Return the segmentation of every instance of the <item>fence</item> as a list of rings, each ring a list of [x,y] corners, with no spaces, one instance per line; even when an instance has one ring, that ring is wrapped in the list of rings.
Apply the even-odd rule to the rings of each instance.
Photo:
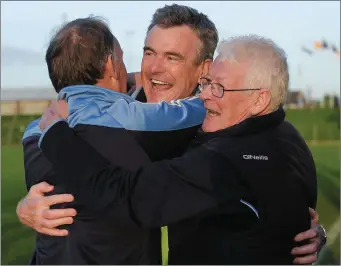
[[[2,145],[7,145],[20,144],[23,133],[28,123],[37,118],[42,114],[44,110],[51,102],[51,100],[25,100],[21,101],[1,101],[1,139]]]
[[[45,109],[51,102],[51,100],[36,100],[34,101],[11,101],[1,102],[1,114],[2,116],[6,116],[29,115],[41,114]]]
[[[295,114],[290,114],[287,119],[292,122],[302,135],[307,142],[319,142],[340,141],[340,130],[339,123],[333,120],[327,121],[319,119],[315,116],[315,120],[310,120],[308,116],[304,119],[297,121],[297,118]],[[31,112],[29,112],[24,115],[20,115],[19,113],[12,115],[6,115],[1,117],[1,133],[2,145],[11,145],[20,144],[25,129],[29,123],[40,116],[42,112],[36,113],[32,111],[34,109],[31,109]],[[48,104],[48,100],[43,104],[42,102],[40,106],[44,106],[44,109]],[[21,110],[27,110],[27,106],[26,108]]]
[[[311,142],[332,141],[336,141],[340,140],[340,131],[337,127],[332,125],[326,126],[322,124],[320,124],[314,123],[316,124],[308,125],[303,125],[301,124],[295,125],[298,131],[299,131],[306,141]]]

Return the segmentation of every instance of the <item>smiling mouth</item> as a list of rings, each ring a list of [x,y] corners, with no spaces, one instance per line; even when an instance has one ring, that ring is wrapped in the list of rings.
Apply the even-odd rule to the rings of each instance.
[[[163,85],[167,85],[171,86],[172,84],[165,82],[153,79],[150,81],[154,84]]]
[[[163,90],[170,89],[173,85],[171,83],[165,82],[159,80],[151,79],[152,87],[157,90]]]
[[[220,116],[220,113],[217,112],[210,109],[207,109],[206,113],[208,113],[206,114],[213,117],[217,116]]]

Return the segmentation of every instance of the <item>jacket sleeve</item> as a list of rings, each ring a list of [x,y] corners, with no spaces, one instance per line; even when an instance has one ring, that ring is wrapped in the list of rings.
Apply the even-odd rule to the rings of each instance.
[[[154,163],[150,163],[134,172],[126,170],[111,164],[98,154],[91,146],[75,135],[66,122],[58,122],[47,132],[41,142],[42,151],[52,163],[60,178],[57,182],[63,183],[75,196],[76,200],[93,209],[106,208],[114,204],[125,202],[136,220],[145,227],[157,227],[169,224],[214,210],[229,201],[238,201],[236,189],[226,192],[226,187],[235,188],[237,174],[225,159],[213,152],[202,147],[187,153],[182,157],[171,160]],[[117,149],[118,154],[126,151]],[[222,174],[224,170],[224,178],[220,178]]]
[[[34,185],[43,181],[49,181],[50,177],[54,175],[52,165],[44,155],[38,146],[39,137],[41,136],[41,132],[38,125],[40,119],[37,119],[29,124],[25,131],[24,136],[22,141],[24,158],[25,179],[26,183],[27,191]]]
[[[116,119],[126,129],[130,130],[153,131],[165,131],[176,130],[201,125],[206,113],[203,102],[198,96],[194,96],[184,99],[174,100],[170,102],[150,103],[144,103],[136,101],[128,103],[122,99],[117,101],[108,108],[106,112]],[[118,113],[124,114],[121,116],[117,116]]]
[[[24,139],[23,144],[24,158],[25,176],[27,191],[34,185],[39,183],[43,181],[47,181],[54,173],[52,168],[52,164],[48,161],[40,149],[39,150],[38,143],[39,137],[35,136]]]
[[[141,131],[165,131],[178,130],[201,125],[205,116],[206,111],[204,107],[203,101],[196,96],[194,97],[169,102],[153,103],[145,103],[134,101],[129,102],[126,98],[119,99],[112,103],[100,104],[95,101],[89,103],[84,107],[80,107],[78,101],[68,101],[69,112],[68,123],[72,128],[80,124],[85,124],[110,127],[119,128],[124,128],[128,130]]]

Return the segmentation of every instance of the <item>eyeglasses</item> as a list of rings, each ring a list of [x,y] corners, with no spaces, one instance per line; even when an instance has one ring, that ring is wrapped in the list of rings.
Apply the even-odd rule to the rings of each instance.
[[[243,91],[247,91],[260,90],[260,88],[252,89],[225,89],[221,84],[217,83],[212,83],[212,82],[209,78],[203,77],[201,77],[199,83],[199,88],[200,92],[201,92],[207,88],[209,86],[211,86],[211,90],[213,95],[216,97],[221,98],[224,96],[224,92]]]

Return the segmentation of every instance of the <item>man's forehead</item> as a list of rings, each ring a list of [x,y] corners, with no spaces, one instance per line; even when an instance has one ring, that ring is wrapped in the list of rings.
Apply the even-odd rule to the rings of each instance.
[[[245,74],[246,68],[246,63],[244,62],[237,62],[239,61],[232,59],[228,59],[219,58],[215,59],[209,72],[209,76],[212,78],[219,80],[233,80],[237,78],[241,77]]]
[[[199,47],[201,43],[200,39],[197,37],[193,30],[186,26],[181,26],[166,28],[162,28],[155,25],[147,34],[145,41],[145,47],[150,47],[156,52],[161,53],[165,53],[174,52],[183,54],[185,56],[192,54],[196,54],[197,50],[192,48],[196,43]]]
[[[214,63],[219,64],[225,64],[223,63],[230,65],[238,65],[245,64],[245,60],[241,61],[236,58],[234,54],[230,53],[232,54],[224,54],[224,56],[218,55],[218,56],[214,61]]]

